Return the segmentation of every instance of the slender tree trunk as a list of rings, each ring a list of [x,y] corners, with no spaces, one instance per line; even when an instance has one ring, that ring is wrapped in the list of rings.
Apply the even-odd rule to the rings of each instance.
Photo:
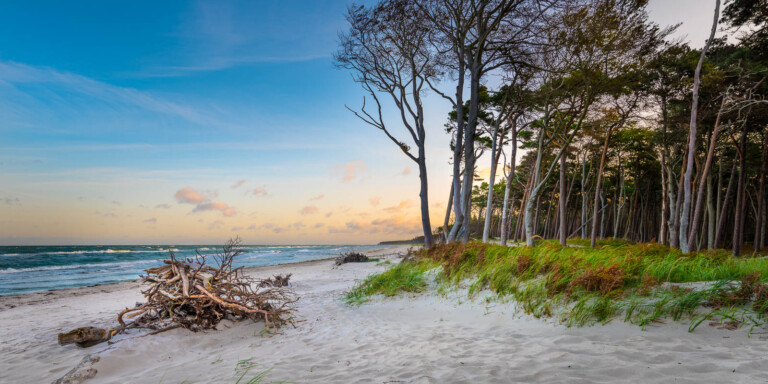
[[[662,195],[661,218],[661,222],[659,230],[658,243],[663,245],[667,245],[666,237],[667,215],[667,203],[668,195],[666,178],[666,174],[665,155],[663,149],[660,154],[661,168],[661,175]]]
[[[743,124],[742,133],[740,141],[738,183],[734,227],[732,250],[733,256],[739,256],[741,251],[743,236],[743,216],[745,216],[744,208],[745,204],[744,194],[745,190],[746,142],[746,124]]]
[[[606,213],[604,209],[602,210],[601,210],[600,231],[600,238],[603,239],[605,238],[606,216]],[[606,206],[605,201],[605,196],[601,191],[600,195],[599,193],[601,205],[604,207]]]
[[[763,131],[761,164],[759,178],[759,183],[757,199],[758,200],[755,229],[754,246],[754,251],[759,252],[762,248],[763,241],[762,234],[763,232],[762,227],[764,224],[763,220],[764,200],[764,190],[766,169],[766,165],[768,154],[768,128]]]
[[[596,243],[596,237],[598,228],[597,217],[600,210],[599,208],[601,193],[601,186],[603,174],[607,153],[609,143],[612,132],[612,129],[608,129],[602,150],[602,152],[597,179],[595,186],[595,194],[593,210],[593,222],[590,246],[595,249]],[[601,238],[602,236],[602,229],[601,231]],[[604,213],[603,218],[604,220]]]
[[[616,211],[614,223],[613,238],[619,238],[618,234],[623,207],[625,203],[624,185],[623,168],[619,164],[619,178],[617,194],[616,203]],[[621,165],[621,157],[619,155],[618,161]]]
[[[708,177],[714,157],[717,144],[721,114],[724,107],[726,98],[724,96],[720,107],[710,139],[709,148],[704,166],[698,178],[703,181],[704,179]],[[700,181],[698,187],[695,207],[692,221],[690,234],[688,237],[688,244],[692,243],[694,238],[698,233],[699,228],[703,211],[703,204],[704,190],[707,185],[708,184]],[[709,183],[711,187],[711,179]],[[681,232],[683,230],[681,224]]]
[[[511,124],[511,140],[512,146],[510,156],[510,170],[506,180],[505,191],[505,195],[502,214],[502,222],[501,226],[502,228],[500,236],[502,245],[506,245],[508,228],[510,227],[511,212],[509,212],[513,206],[512,202],[509,200],[510,198],[512,183],[515,176],[517,140],[517,132],[516,119],[513,117]]]
[[[567,238],[566,228],[567,214],[566,179],[566,156],[567,152],[564,152],[560,158],[560,182],[559,211],[560,221],[559,219],[560,226],[559,231],[560,243],[562,246],[566,246]]]
[[[455,184],[451,183],[449,196],[445,215],[443,229],[443,236],[442,240],[447,243],[447,241],[449,234],[448,225],[449,225],[451,213],[453,205],[454,189],[454,185]]]
[[[498,149],[498,138],[499,128],[501,121],[499,121],[495,124],[492,138],[491,155],[491,168],[488,182],[489,188],[486,204],[486,213],[483,231],[482,241],[487,243],[489,239],[493,207],[494,188],[496,171],[499,155],[501,151]]]
[[[719,214],[718,224],[717,225],[715,239],[715,246],[719,247],[720,242],[725,225],[725,220],[727,216],[726,212],[728,208],[729,204],[729,198],[733,187],[737,164],[734,159],[731,174],[730,172],[729,182],[724,195],[722,207]]]
[[[716,4],[713,22],[710,35],[701,53],[694,75],[693,94],[693,98],[691,110],[690,127],[688,150],[688,161],[684,176],[684,184],[683,191],[684,195],[679,235],[680,237],[680,248],[683,253],[689,253],[690,247],[688,234],[689,216],[691,205],[691,179],[693,171],[694,159],[696,154],[697,118],[700,80],[701,71],[707,50],[711,44],[716,31],[719,16],[720,0],[716,0]],[[694,217],[694,230],[698,226]],[[700,209],[700,205],[697,201],[697,209]]]
[[[682,204],[684,175],[681,171],[677,191],[677,199],[675,205],[675,210],[672,223],[673,225],[673,230],[670,231],[670,246],[674,248],[679,248],[679,241],[681,210]],[[683,166],[681,170],[685,170],[687,162],[687,157],[683,158]],[[672,237],[672,232],[674,232],[674,237]]]
[[[463,109],[464,99],[463,100],[464,84],[466,71],[463,57],[463,53],[460,49],[457,53],[458,59],[457,84],[456,93],[457,126],[456,141],[453,154],[454,163],[453,166],[453,180],[452,178],[453,190],[454,225],[448,235],[446,243],[455,241],[459,231],[464,221],[464,214],[462,202],[462,181],[460,172],[462,160],[463,141],[465,133],[465,125]],[[465,167],[465,174],[468,168]]]
[[[421,217],[423,230],[425,238],[424,243],[425,248],[429,248],[434,244],[429,214],[428,187],[428,180],[424,146],[423,143],[419,147],[419,153],[418,160],[420,184]]]
[[[707,188],[706,192],[707,196],[707,217],[708,221],[707,236],[707,248],[711,250],[715,248],[715,235],[716,219],[715,208],[713,198],[713,177],[710,175],[708,175],[706,180]]]
[[[458,239],[463,242],[467,242],[470,236],[471,210],[471,195],[474,178],[475,162],[474,144],[475,140],[475,132],[477,125],[479,106],[479,98],[481,70],[479,63],[473,61],[470,71],[470,104],[465,132],[464,146],[465,168],[464,177],[462,187],[462,210],[467,213],[464,217],[463,225],[458,234]]]
[[[585,153],[583,162],[582,163],[582,176],[580,185],[581,189],[581,202],[582,200],[581,209],[581,238],[586,240],[587,236],[587,232],[588,200],[586,186],[587,173],[586,170],[587,154]]]

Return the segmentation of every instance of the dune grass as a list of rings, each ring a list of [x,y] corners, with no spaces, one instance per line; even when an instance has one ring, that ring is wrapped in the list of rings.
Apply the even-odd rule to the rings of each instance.
[[[667,319],[678,320],[691,319],[691,331],[708,319],[714,324],[725,321],[726,328],[744,324],[753,327],[767,324],[768,302],[768,259],[757,257],[734,258],[727,251],[709,251],[684,255],[678,250],[652,243],[635,244],[619,240],[607,239],[599,242],[595,249],[583,245],[581,240],[572,241],[572,246],[564,247],[553,241],[545,241],[535,247],[506,247],[476,242],[445,244],[417,252],[418,261],[399,264],[385,272],[370,276],[347,295],[347,302],[359,304],[376,294],[392,296],[402,292],[421,292],[427,285],[426,271],[441,266],[435,280],[444,287],[468,284],[470,297],[482,291],[490,291],[499,298],[512,296],[523,311],[538,317],[558,316],[568,326],[581,326],[607,322],[617,318],[643,327]]]
[[[425,274],[428,270],[436,268],[438,264],[427,260],[421,260],[416,262],[406,262],[397,264],[382,273],[370,275],[361,283],[354,288],[346,295],[345,299],[346,303],[359,305],[369,300],[372,295],[380,294],[384,296],[389,297],[405,292],[410,292],[415,293],[424,291],[428,284],[428,280]]]

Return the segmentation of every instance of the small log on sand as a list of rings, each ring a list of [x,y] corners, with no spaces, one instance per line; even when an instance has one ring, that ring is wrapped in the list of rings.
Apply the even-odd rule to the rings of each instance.
[[[106,329],[94,327],[82,327],[70,331],[58,334],[58,343],[61,345],[75,344],[81,347],[89,347],[109,340],[118,331],[113,329]]]

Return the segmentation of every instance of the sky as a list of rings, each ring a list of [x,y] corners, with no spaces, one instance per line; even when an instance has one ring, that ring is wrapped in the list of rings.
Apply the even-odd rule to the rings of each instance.
[[[237,234],[248,244],[370,244],[385,240],[406,239],[420,234],[418,168],[379,131],[360,122],[344,106],[360,107],[364,94],[348,73],[333,66],[338,33],[344,30],[347,0],[295,1],[39,1],[0,1],[0,245],[81,244],[218,244]],[[434,227],[442,223],[450,186],[449,139],[442,129],[449,107],[435,96],[426,99],[430,213]],[[649,17],[663,26],[683,22],[676,36],[701,47],[711,25],[714,0],[650,0]]]

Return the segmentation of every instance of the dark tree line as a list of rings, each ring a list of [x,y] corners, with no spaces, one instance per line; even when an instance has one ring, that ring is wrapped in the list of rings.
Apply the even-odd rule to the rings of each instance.
[[[712,33],[699,50],[669,38],[675,27],[662,28],[648,19],[645,0],[383,0],[371,7],[351,6],[348,16],[350,30],[342,35],[337,65],[350,70],[368,94],[362,108],[352,110],[365,122],[383,131],[405,154],[419,165],[425,246],[440,241],[466,241],[473,238],[522,241],[531,246],[540,238],[554,238],[564,244],[568,238],[596,239],[610,237],[667,244],[688,251],[729,247],[737,256],[748,243],[755,252],[765,247],[768,236],[768,204],[766,188],[768,141],[768,7],[763,0],[712,0],[713,24],[705,27]],[[430,223],[424,145],[429,127],[443,123],[425,120],[422,100],[430,94],[442,98],[453,108],[444,129],[451,137],[453,174],[443,226],[435,230]],[[396,111],[405,130],[393,129],[384,123],[384,108]],[[479,180],[477,169],[491,168],[489,180]],[[714,38],[718,28],[733,38]],[[394,132],[404,132],[409,144]]]

